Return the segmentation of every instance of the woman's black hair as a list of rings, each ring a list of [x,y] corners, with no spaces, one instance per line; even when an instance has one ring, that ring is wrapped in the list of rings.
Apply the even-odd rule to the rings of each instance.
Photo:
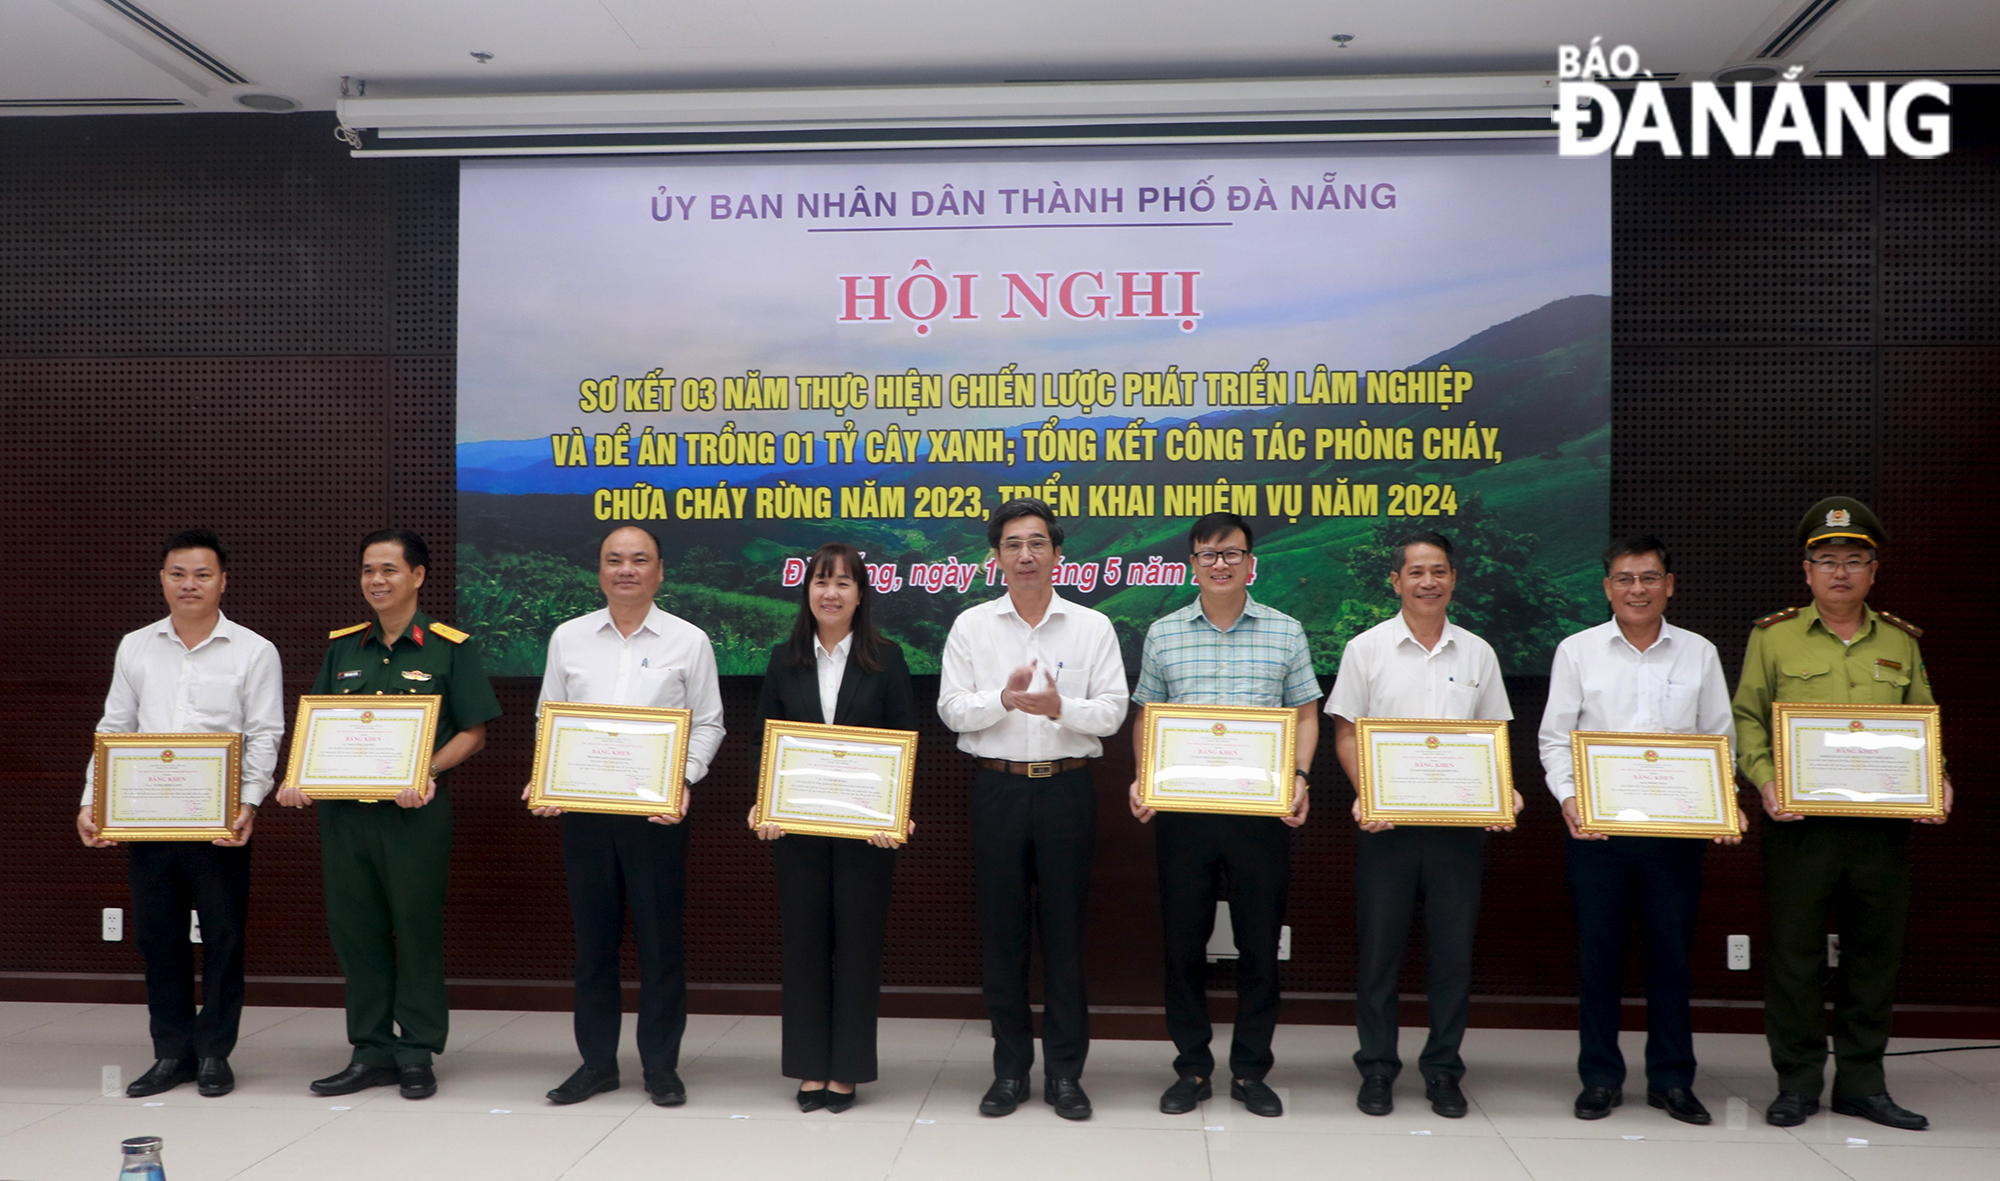
[[[873,593],[862,554],[851,544],[834,541],[821,546],[808,560],[801,585],[799,609],[785,649],[794,668],[813,667],[817,661],[814,647],[817,634],[817,621],[811,606],[812,583],[819,574],[839,572],[843,567],[857,585],[858,600],[852,622],[853,657],[863,670],[877,672],[882,666],[877,651],[888,643],[872,623],[871,604]]]

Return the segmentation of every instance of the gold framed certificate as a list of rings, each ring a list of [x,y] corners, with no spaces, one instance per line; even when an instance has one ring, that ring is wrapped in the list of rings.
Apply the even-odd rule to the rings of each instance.
[[[430,694],[392,695],[303,695],[299,699],[285,782],[315,800],[379,800],[392,798],[404,790],[426,791],[441,698]]]
[[[242,739],[239,733],[190,733],[162,734],[95,733],[93,817],[101,838],[117,842],[142,841],[207,841],[236,838],[233,823],[239,809]]]
[[[1571,735],[1579,829],[1590,833],[1711,839],[1741,835],[1733,765],[1726,735],[1658,734],[1574,731]]]
[[[1283,816],[1294,808],[1297,781],[1295,759],[1297,710],[1282,708],[1260,708],[1148,703],[1141,713],[1140,796],[1142,805],[1157,810]]]
[[[1939,707],[1932,705],[1821,705],[1778,701],[1772,708],[1772,733],[1780,810],[1796,814],[1916,819],[1944,819]]]
[[[918,737],[917,732],[807,723],[766,721],[754,824],[775,823],[786,832],[865,839],[884,832],[902,841],[908,838],[912,780]]]
[[[685,771],[692,711],[684,708],[632,707],[546,701],[541,708],[528,807],[558,807],[566,811],[643,815],[679,815],[684,809]]]
[[[1509,826],[1517,823],[1512,805],[1511,756],[1505,721],[1364,718],[1356,720],[1360,810],[1362,823],[1387,822],[1398,825]]]

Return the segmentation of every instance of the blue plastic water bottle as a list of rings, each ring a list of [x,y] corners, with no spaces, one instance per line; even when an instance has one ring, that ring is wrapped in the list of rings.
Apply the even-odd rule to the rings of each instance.
[[[141,1136],[125,1139],[122,1143],[123,1161],[118,1181],[165,1181],[165,1173],[161,1158],[162,1140],[156,1136]]]

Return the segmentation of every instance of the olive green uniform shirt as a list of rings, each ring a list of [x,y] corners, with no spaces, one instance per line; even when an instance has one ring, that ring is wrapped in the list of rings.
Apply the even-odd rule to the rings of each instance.
[[[461,631],[438,625],[419,610],[407,631],[390,646],[383,643],[379,621],[332,636],[311,692],[318,694],[389,695],[430,694],[443,698],[434,743],[434,751],[462,731],[497,718],[502,711],[484,670],[477,641]]]
[[[1751,632],[1733,707],[1736,725],[1738,766],[1743,775],[1758,786],[1776,778],[1770,723],[1772,703],[1780,701],[1822,704],[1935,704],[1913,627],[1864,605],[1864,619],[1851,642],[1844,642],[1825,627],[1814,604],[1761,621]]]

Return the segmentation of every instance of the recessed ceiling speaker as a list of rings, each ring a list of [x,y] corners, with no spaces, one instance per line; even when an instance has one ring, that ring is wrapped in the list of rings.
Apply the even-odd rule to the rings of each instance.
[[[1715,73],[1711,80],[1718,85],[1730,85],[1738,82],[1759,83],[1771,81],[1779,76],[1780,70],[1776,67],[1764,64],[1744,64],[1725,68]]]
[[[235,101],[242,106],[259,112],[284,113],[295,111],[301,108],[302,104],[295,99],[275,94],[251,92],[237,95]]]

